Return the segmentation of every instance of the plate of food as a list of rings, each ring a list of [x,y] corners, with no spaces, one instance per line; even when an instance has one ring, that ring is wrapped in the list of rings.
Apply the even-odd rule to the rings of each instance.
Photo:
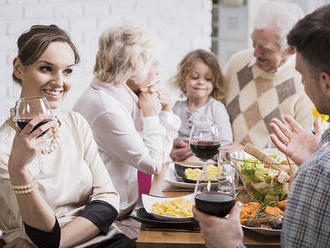
[[[283,217],[286,201],[275,201],[265,204],[261,204],[257,202],[249,202],[242,205],[240,217],[240,221],[243,228],[251,230],[264,235],[271,236],[280,236],[281,232]]]
[[[169,167],[165,176],[165,181],[173,185],[184,188],[194,188],[200,174],[202,170],[202,166],[198,165],[186,165],[188,164],[183,165],[178,163],[171,163]],[[216,174],[218,169],[219,168],[212,163],[211,163],[206,166],[206,170],[212,171]]]
[[[171,163],[167,171],[164,180],[165,178],[165,181],[174,186],[183,188],[187,188],[194,189],[195,185],[195,183],[192,183],[184,182],[182,178],[178,176],[175,170],[174,163]]]
[[[278,201],[286,199],[290,186],[292,180],[295,172],[291,171],[286,157],[276,149],[268,149],[264,152],[272,159],[273,163],[266,162],[256,158],[248,153],[243,151],[239,152],[234,152],[230,154],[230,161],[235,167],[247,191],[255,201],[263,202]]]
[[[192,211],[193,199],[193,194],[188,195],[180,197],[173,197],[171,198],[154,196],[152,195],[142,194],[142,203],[144,208],[146,212],[155,218],[160,220],[179,221],[190,221],[194,220]]]

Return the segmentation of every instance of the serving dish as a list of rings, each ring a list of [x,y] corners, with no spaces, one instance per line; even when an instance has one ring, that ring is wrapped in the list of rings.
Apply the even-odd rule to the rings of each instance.
[[[244,185],[247,190],[252,196],[254,200],[262,202],[273,201],[277,201],[285,199],[289,191],[289,183],[292,176],[284,171],[274,169],[272,164],[267,164],[257,160],[256,158],[249,154],[243,151],[230,153],[230,161],[237,171]],[[286,157],[280,152],[276,149],[265,149],[264,151],[267,155],[271,155],[274,159],[278,161],[277,165],[287,163]]]
[[[180,197],[162,197],[144,194],[141,195],[142,199],[142,204],[146,212],[150,215],[159,220],[176,221],[181,221],[179,222],[186,221],[191,221],[195,219],[192,217],[178,217],[166,216],[154,213],[152,210],[153,206],[153,204],[162,202],[167,200],[168,201],[174,200]],[[193,202],[193,194],[189,194],[181,197],[185,200],[188,200]]]
[[[281,234],[281,229],[271,229],[256,227],[249,227],[244,225],[240,225],[245,229],[247,229],[263,235],[270,236],[280,236]]]
[[[142,202],[142,198],[141,195],[135,206],[135,207],[131,213],[130,216],[131,217],[139,222],[143,223],[143,225],[140,229],[149,230],[158,230],[167,231],[165,230],[174,231],[178,231],[183,232],[187,231],[192,232],[199,232],[199,227],[198,223],[195,219],[181,220],[173,219],[175,220],[168,220],[158,219],[146,212],[145,208],[143,206]]]

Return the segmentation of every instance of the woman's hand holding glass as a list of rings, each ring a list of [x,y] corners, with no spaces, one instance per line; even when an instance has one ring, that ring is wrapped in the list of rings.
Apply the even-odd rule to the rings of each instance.
[[[50,130],[58,124],[53,120],[49,106],[47,102],[46,98],[36,97],[29,97],[18,100],[15,107],[12,111],[12,120],[15,121],[17,126],[20,130],[15,137],[13,142],[12,151],[9,160],[9,170],[11,171],[24,170],[25,166],[31,162],[41,151],[44,147],[46,142],[53,134]]]

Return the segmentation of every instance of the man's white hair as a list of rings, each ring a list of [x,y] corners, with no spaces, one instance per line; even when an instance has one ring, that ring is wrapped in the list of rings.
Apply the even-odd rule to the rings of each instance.
[[[259,9],[256,17],[254,21],[254,30],[275,29],[275,32],[279,35],[278,43],[282,51],[288,47],[287,40],[287,36],[289,32],[294,26],[304,15],[302,9],[297,5],[292,3],[276,1],[272,1],[262,5]]]

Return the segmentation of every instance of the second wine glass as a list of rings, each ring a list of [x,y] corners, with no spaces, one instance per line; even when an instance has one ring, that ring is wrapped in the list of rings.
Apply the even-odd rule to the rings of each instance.
[[[196,123],[192,128],[190,135],[190,139],[189,141],[190,147],[194,155],[199,158],[203,161],[203,169],[207,168],[206,167],[206,161],[213,158],[217,154],[220,147],[220,140],[218,127],[212,124],[206,123]]]
[[[196,208],[204,213],[222,218],[229,214],[231,210],[235,203],[236,196],[236,192],[232,177],[226,174],[214,171],[210,171],[204,170],[200,175],[195,187],[194,193],[194,197]]]

